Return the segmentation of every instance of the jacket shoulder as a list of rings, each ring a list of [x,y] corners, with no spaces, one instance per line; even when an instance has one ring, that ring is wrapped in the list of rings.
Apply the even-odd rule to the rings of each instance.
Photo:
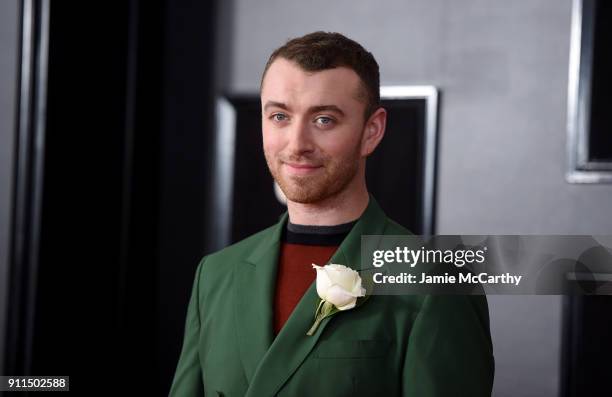
[[[247,237],[222,249],[207,255],[206,258],[207,268],[210,263],[224,262],[223,263],[233,262],[246,259],[251,253],[273,233],[276,226],[278,225],[273,225]]]

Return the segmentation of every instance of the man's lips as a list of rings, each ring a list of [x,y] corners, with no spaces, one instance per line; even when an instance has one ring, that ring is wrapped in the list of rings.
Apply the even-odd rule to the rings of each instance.
[[[283,162],[284,166],[285,164],[290,171],[291,172],[297,174],[307,174],[315,171],[321,167],[320,165],[295,163]]]

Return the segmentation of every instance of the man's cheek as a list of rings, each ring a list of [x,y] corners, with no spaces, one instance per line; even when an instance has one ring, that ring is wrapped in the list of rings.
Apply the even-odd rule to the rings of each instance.
[[[273,157],[274,151],[274,147],[270,141],[264,136],[263,141],[263,148],[264,154],[266,157],[266,158],[270,159]]]
[[[272,154],[276,155],[278,151],[281,144],[280,139],[279,141],[278,137],[274,138],[272,134],[266,133],[264,131],[263,138],[263,146],[264,152],[268,154],[268,155]]]

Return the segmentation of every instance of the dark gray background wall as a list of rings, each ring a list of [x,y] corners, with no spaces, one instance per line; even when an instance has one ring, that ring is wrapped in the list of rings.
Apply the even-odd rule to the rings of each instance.
[[[17,68],[18,62],[19,16],[19,0],[2,0],[0,4],[0,353],[5,349],[3,345],[6,316],[7,282],[8,276],[7,271],[10,221],[9,217],[11,206],[12,174],[13,170],[13,152],[15,132],[16,93],[18,73]],[[3,358],[0,354],[0,374],[3,374]]]
[[[287,39],[316,30],[339,31],[358,41],[375,54],[381,67],[381,80],[384,85],[433,84],[443,93],[440,117],[437,232],[443,234],[608,234],[612,227],[612,185],[573,185],[566,183],[564,173],[566,162],[566,114],[571,7],[571,0],[519,0],[511,2],[500,0],[387,0],[375,3],[365,0],[291,2],[276,0],[234,0],[222,26],[232,26],[231,35],[219,35],[228,70],[225,92],[257,92],[262,69],[271,51]],[[560,389],[561,328],[562,310],[560,296],[513,297],[489,297],[496,362],[495,396],[558,396]]]

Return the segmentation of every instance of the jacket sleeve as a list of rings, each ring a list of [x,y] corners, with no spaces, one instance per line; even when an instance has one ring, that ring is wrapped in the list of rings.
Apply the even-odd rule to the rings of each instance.
[[[187,311],[182,349],[170,391],[169,396],[188,397],[204,396],[204,387],[198,351],[200,328],[199,286],[200,275],[205,259],[204,257],[197,267]]]
[[[443,396],[467,396],[472,397],[491,396],[494,373],[494,359],[489,327],[489,318],[487,302],[484,295],[432,295],[424,297],[423,305],[414,322],[410,334],[402,372],[402,387],[404,396],[434,397]]]

